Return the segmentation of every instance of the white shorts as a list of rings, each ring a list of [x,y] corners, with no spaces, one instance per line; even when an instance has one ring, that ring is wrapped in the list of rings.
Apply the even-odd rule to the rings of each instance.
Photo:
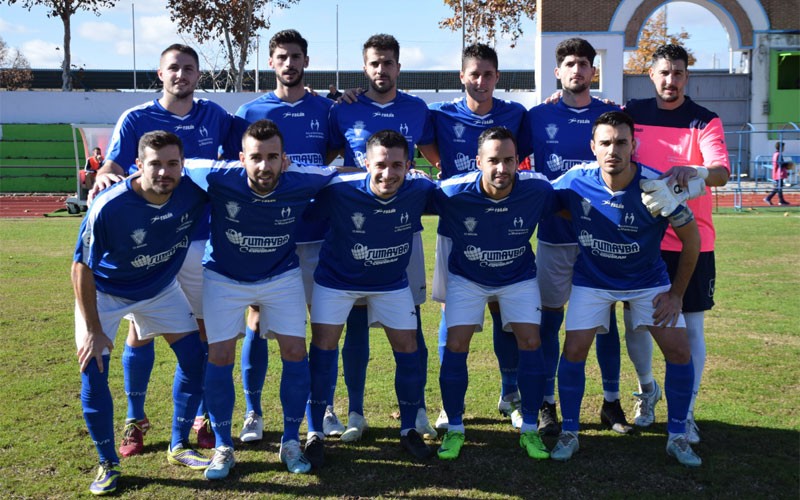
[[[539,286],[536,278],[500,287],[486,287],[460,276],[451,273],[448,277],[448,283],[445,313],[445,319],[448,327],[467,325],[476,325],[476,331],[482,331],[483,327],[484,313],[488,301],[499,301],[500,312],[503,328],[510,331],[510,323],[524,323],[540,325],[541,321],[540,298]]]
[[[424,253],[421,232],[416,232],[413,236],[411,253],[409,263],[406,270],[409,286],[413,299],[415,305],[421,305],[426,301],[427,289]]]
[[[139,301],[134,301],[97,291],[97,309],[102,329],[113,344],[122,318],[130,314],[137,325],[137,333],[140,340],[151,339],[163,334],[176,334],[198,331],[197,324],[188,302],[177,282],[174,280],[158,294],[152,298]],[[77,346],[82,345],[82,341],[87,333],[85,320],[76,302],[75,309],[75,335]],[[108,354],[107,350],[102,354]]]
[[[446,236],[437,234],[435,254],[435,261],[432,288],[432,300],[439,302],[444,303],[447,295],[448,264],[449,256],[452,250],[452,239]]]
[[[312,293],[314,284],[313,275],[318,263],[320,250],[322,245],[321,241],[317,242],[301,243],[296,244],[296,253],[298,257],[304,289],[306,304],[310,305],[312,301]]]
[[[381,292],[372,292],[341,290],[325,287],[315,283],[311,311],[311,323],[338,325],[344,325],[351,309],[358,299],[365,298],[368,310],[368,322],[371,327],[385,326],[391,328],[401,330],[417,330],[417,321],[413,298],[411,292],[408,287],[397,290]]]
[[[670,290],[670,284],[660,287],[630,291],[614,291],[573,286],[566,314],[566,331],[597,329],[595,333],[602,334],[608,333],[609,321],[609,307],[617,301],[627,302],[630,306],[631,315],[634,332],[648,332],[648,326],[654,326],[653,315],[655,310],[653,303],[654,296]],[[683,314],[679,314],[676,328],[685,328],[685,323]]]
[[[186,257],[177,275],[177,280],[190,304],[193,311],[197,319],[203,319],[202,297],[203,295],[203,271],[202,260],[205,252],[206,240],[192,241],[187,251]]]
[[[254,282],[244,282],[231,279],[208,269],[204,269],[204,309],[207,313],[205,322],[207,335],[209,344],[230,340],[244,335],[245,325],[245,309],[251,304],[259,306],[261,314],[259,322],[260,326],[260,335],[263,339],[270,333],[305,338],[306,326],[306,314],[301,273],[298,267],[271,278]]]
[[[579,252],[579,245],[554,245],[539,241],[537,245],[536,255],[537,277],[540,287],[542,306],[555,309],[563,307],[569,298],[572,286],[573,268]]]

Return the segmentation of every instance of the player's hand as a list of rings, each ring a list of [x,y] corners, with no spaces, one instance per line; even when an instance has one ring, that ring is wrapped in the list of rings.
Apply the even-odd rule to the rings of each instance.
[[[308,85],[304,87],[307,93],[308,93],[311,95],[316,97],[318,94],[313,88],[312,86]]]
[[[363,94],[365,91],[361,88],[354,88],[345,90],[342,96],[337,99],[337,103],[344,103],[351,104],[356,102],[359,95]]]
[[[613,100],[606,98],[594,98],[602,102],[607,105],[613,106],[617,106],[617,105]]]
[[[87,332],[82,343],[78,349],[77,354],[80,367],[80,372],[84,372],[86,368],[92,359],[96,360],[100,372],[104,373],[104,368],[102,356],[104,350],[112,351],[114,347],[110,339],[102,332]]]
[[[105,174],[102,174],[96,177],[94,185],[88,194],[87,201],[87,205],[91,205],[92,202],[95,196],[103,190],[120,181],[125,177],[110,173]]]
[[[423,177],[429,179],[427,180],[432,180],[432,176],[423,170],[420,170],[413,168],[409,170],[409,174],[416,177]]]
[[[673,179],[677,185],[685,188],[688,187],[691,179],[698,177],[704,180],[708,177],[708,170],[706,167],[698,166],[673,166],[661,175],[660,179]]]
[[[561,98],[562,94],[562,92],[560,91],[556,91],[544,100],[545,105],[546,104],[555,104],[559,102]]]
[[[662,216],[668,216],[677,209],[680,202],[674,194],[671,188],[664,179],[644,179],[640,181],[640,186],[642,190],[641,196],[642,202],[646,207],[653,217]]]
[[[653,300],[654,311],[653,315],[654,325],[661,327],[674,327],[676,326],[681,313],[683,301],[681,296],[678,296],[668,291],[658,294]]]

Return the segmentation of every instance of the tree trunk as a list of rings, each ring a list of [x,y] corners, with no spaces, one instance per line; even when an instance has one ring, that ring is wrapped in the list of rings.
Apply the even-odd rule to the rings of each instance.
[[[64,28],[63,47],[62,78],[62,91],[68,92],[72,90],[72,84],[70,72],[71,64],[71,54],[70,50],[71,36],[71,19],[70,14],[64,12],[61,16]]]

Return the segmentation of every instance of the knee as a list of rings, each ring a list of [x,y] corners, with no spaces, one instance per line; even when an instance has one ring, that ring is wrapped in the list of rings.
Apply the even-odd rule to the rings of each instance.
[[[235,348],[228,347],[226,342],[209,344],[208,355],[208,362],[217,366],[226,366],[234,363],[235,353]]]
[[[291,362],[297,362],[301,361],[306,357],[307,353],[304,342],[296,342],[281,348],[281,356],[283,360]]]
[[[670,346],[664,350],[663,354],[666,360],[667,361],[673,364],[677,364],[681,365],[689,363],[691,359],[691,353],[688,345],[676,345],[674,346]]]

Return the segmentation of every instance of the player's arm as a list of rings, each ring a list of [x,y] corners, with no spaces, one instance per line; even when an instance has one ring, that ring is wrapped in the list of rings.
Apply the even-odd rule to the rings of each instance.
[[[693,180],[699,179],[703,180],[706,186],[723,186],[727,183],[730,171],[726,165],[718,164],[720,165],[700,166],[672,166],[660,177],[663,179],[674,179],[675,183],[682,187],[688,187]]]
[[[426,160],[433,166],[439,170],[441,170],[440,165],[440,156],[437,144],[435,142],[430,144],[420,145],[418,143],[417,147],[419,151]]]
[[[329,149],[326,153],[325,164],[329,165],[338,157],[344,154],[344,148],[339,148],[337,149]]]
[[[81,373],[85,370],[91,360],[95,358],[100,372],[104,371],[102,355],[104,349],[113,350],[113,344],[103,331],[97,310],[96,291],[96,284],[92,270],[84,262],[74,261],[71,271],[73,286],[77,304],[86,323],[86,336],[82,339],[78,348],[77,354]]]
[[[660,326],[671,327],[675,326],[682,309],[684,295],[698,260],[700,249],[700,237],[697,223],[688,207],[682,207],[669,217],[670,223],[682,244],[677,269],[668,292],[657,295],[654,300],[655,311],[654,315],[655,325]]]

